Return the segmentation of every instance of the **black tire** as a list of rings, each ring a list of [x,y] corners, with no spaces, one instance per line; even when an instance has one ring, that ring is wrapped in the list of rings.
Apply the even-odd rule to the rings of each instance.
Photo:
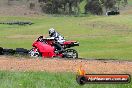
[[[15,54],[15,50],[11,49],[3,49],[3,54],[6,55],[11,55]]]
[[[3,49],[4,48],[0,47],[0,55],[3,55]]]
[[[16,54],[23,55],[27,55],[29,51],[27,49],[21,48],[16,48]]]
[[[9,52],[9,49],[3,49],[3,52]]]
[[[74,59],[78,58],[78,52],[74,49],[68,49],[66,50],[65,51],[65,55],[66,53],[65,57],[68,58],[74,58]],[[71,53],[72,53],[72,55],[68,54]]]
[[[77,76],[76,80],[78,84],[83,85],[86,83],[86,78],[83,76]]]
[[[3,55],[11,55],[11,53],[7,52],[3,52]]]
[[[30,52],[26,49],[22,48],[16,48],[16,52],[21,52],[26,53]]]
[[[22,52],[16,52],[16,54],[20,55],[24,55],[24,56],[29,54]]]

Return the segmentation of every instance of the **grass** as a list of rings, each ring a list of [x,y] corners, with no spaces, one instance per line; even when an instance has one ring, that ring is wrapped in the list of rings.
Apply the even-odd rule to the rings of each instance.
[[[130,88],[132,87],[132,83],[128,84],[87,84],[83,86],[80,86],[78,83],[77,85],[76,79],[76,75],[72,73],[56,73],[40,72],[14,72],[0,71],[0,88]]]
[[[64,36],[68,40],[76,40],[80,42],[80,46],[75,48],[78,52],[79,50],[79,55],[80,57],[89,58],[106,58],[110,59],[110,58],[114,59],[118,59],[131,60],[132,56],[132,38],[131,40],[132,34],[132,16],[130,15],[121,15],[119,16],[113,16],[109,17],[105,16],[98,16],[78,17],[47,17],[49,16],[41,17],[0,17],[1,21],[10,21],[14,20],[25,21],[32,21],[34,24],[30,26],[6,25],[4,25],[0,24],[0,45],[1,47],[10,48],[16,48],[21,47],[30,49],[33,41],[38,37],[41,35],[47,35],[48,33],[48,29],[52,27],[54,28]]]
[[[132,6],[132,0],[128,0],[128,4]]]
[[[99,16],[77,17],[53,17],[49,16],[41,17],[0,17],[0,21],[12,21],[16,20],[21,21],[31,21],[36,24],[29,26],[8,25],[4,25],[0,24],[0,46],[6,48],[15,48],[13,49],[20,47],[30,49],[32,43],[38,36],[43,35],[47,35],[48,31],[48,29],[52,27],[56,29],[58,31],[65,36],[66,39],[71,40],[76,40],[80,42],[80,46],[79,47],[75,47],[79,53],[79,57],[90,58],[99,58],[112,59],[127,60],[131,60],[132,58],[132,19],[132,15],[121,15],[119,16],[112,16],[108,17],[104,16]],[[0,71],[0,88],[132,88],[132,83],[128,84],[89,84],[82,86],[78,85],[76,82],[76,75],[73,73],[60,73],[38,72],[18,72]],[[85,3],[83,1],[80,7],[84,8],[83,7]],[[83,12],[82,8],[81,11]]]

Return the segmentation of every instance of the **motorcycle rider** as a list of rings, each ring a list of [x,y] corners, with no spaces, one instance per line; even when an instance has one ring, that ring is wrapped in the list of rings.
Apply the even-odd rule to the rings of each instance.
[[[50,28],[52,29],[49,29],[49,35],[50,37],[55,39],[56,42],[54,44],[55,47],[58,51],[58,53],[65,51],[64,50],[60,44],[63,44],[64,40],[65,42],[64,37],[62,37],[57,31],[56,32],[54,28]]]
[[[57,31],[56,32],[54,28],[50,28],[52,29],[49,29],[49,36],[55,39],[58,43],[63,44],[64,40],[65,42],[64,37],[62,37]]]

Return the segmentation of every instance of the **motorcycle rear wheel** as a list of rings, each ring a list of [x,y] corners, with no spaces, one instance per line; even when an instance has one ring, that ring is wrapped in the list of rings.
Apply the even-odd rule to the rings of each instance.
[[[74,49],[67,49],[66,51],[65,49],[66,57],[67,58],[71,58],[75,59],[78,58],[78,52]]]

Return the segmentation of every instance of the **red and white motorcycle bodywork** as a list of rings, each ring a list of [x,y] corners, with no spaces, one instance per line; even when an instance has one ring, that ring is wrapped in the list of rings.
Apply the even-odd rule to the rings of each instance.
[[[79,46],[79,43],[75,41],[66,41],[62,44],[61,45],[65,51],[61,53],[59,53],[59,54],[55,52],[56,50],[54,46],[53,45],[53,44],[55,40],[53,39],[48,38],[44,39],[45,42],[36,41],[32,44],[33,48],[29,51],[29,55],[32,57],[37,57],[41,56],[45,58],[62,57],[60,58],[78,58],[78,54],[76,50],[72,49],[66,49],[68,48],[76,46]]]

